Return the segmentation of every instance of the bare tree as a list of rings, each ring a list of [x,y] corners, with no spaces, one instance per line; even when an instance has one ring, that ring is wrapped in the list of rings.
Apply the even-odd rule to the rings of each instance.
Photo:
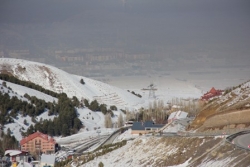
[[[111,115],[109,113],[105,115],[104,124],[106,128],[112,128],[112,122]]]
[[[132,119],[135,119],[135,114],[133,112],[127,111],[126,114],[126,121],[128,121]]]
[[[122,114],[120,113],[118,117],[118,127],[122,127],[124,124],[124,120]]]

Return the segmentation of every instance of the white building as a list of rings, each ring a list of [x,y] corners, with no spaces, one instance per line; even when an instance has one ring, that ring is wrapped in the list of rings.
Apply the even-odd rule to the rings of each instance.
[[[54,167],[55,161],[55,155],[53,154],[49,155],[45,154],[42,154],[41,159],[41,166],[47,166]]]

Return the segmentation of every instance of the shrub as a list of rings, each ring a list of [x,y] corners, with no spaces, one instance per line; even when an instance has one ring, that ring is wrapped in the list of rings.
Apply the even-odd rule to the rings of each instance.
[[[126,110],[120,109],[124,114],[126,114]]]
[[[117,111],[117,107],[114,105],[113,105],[109,107],[111,108],[109,109]]]
[[[80,83],[84,85],[85,83],[83,79],[82,80],[81,78]]]
[[[104,167],[104,165],[101,161],[98,165],[98,167]]]
[[[23,123],[26,125],[28,125],[27,120],[25,118]]]
[[[5,87],[7,87],[6,82],[2,82],[2,85]]]

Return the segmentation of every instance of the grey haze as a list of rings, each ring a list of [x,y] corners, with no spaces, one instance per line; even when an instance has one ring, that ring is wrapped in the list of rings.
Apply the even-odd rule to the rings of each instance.
[[[58,66],[70,72],[86,76],[99,75],[119,75],[123,74],[128,75],[152,73],[161,71],[165,73],[175,70],[200,71],[204,69],[238,68],[250,68],[250,0],[189,0],[185,1],[179,0],[10,0],[0,0],[0,52],[3,57],[13,57],[44,62]],[[83,57],[83,60],[66,59],[69,57]],[[95,60],[90,57],[99,57],[103,55],[107,57]],[[113,57],[107,58],[110,54]]]

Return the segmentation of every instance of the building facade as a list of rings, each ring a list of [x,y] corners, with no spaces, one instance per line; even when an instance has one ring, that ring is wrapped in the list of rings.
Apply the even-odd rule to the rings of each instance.
[[[48,154],[49,154],[55,153],[55,140],[51,137],[38,131],[24,138],[20,141],[21,149],[23,151],[27,151],[31,153]]]

